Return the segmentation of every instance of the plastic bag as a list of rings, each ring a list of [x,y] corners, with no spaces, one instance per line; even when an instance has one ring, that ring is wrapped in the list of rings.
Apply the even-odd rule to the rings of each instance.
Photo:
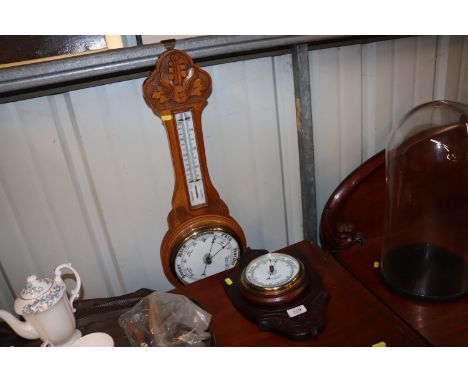
[[[160,292],[154,292],[145,297],[130,310],[119,317],[119,325],[124,329],[129,340],[132,346],[210,346],[211,342],[211,335],[208,330],[211,322],[211,315],[202,309],[185,296],[175,294]]]

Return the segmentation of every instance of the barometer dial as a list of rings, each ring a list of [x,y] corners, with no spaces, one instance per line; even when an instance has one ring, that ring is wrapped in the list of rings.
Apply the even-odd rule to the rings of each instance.
[[[268,253],[257,258],[248,264],[244,272],[244,280],[249,286],[259,290],[270,291],[279,291],[287,288],[293,285],[295,281],[299,279],[302,274],[302,267],[298,260],[290,255],[278,253]]]
[[[248,248],[240,261],[240,266],[233,269],[228,276],[223,278],[222,283],[228,296],[241,314],[258,325],[260,330],[270,330],[294,340],[313,338],[317,336],[324,326],[325,320],[325,306],[329,297],[328,293],[324,290],[320,276],[311,261],[315,252],[307,250],[295,249],[291,250],[290,254],[280,253],[268,253],[264,250],[252,250]]]
[[[235,266],[238,260],[240,253],[240,247],[237,239],[230,233],[224,232],[220,229],[209,229],[192,234],[186,239],[176,251],[174,261],[175,273],[181,282],[187,284],[207,277]]]

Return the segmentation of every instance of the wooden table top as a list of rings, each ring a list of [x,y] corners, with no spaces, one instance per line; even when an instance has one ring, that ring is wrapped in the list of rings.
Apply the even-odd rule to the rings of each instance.
[[[400,295],[387,286],[380,276],[379,269],[373,267],[374,262],[380,262],[381,242],[379,238],[375,238],[362,245],[357,245],[349,249],[339,251],[336,256],[338,260],[342,264],[393,311],[413,328],[430,344],[434,346],[468,346],[468,298],[466,297],[449,302],[426,302]]]
[[[371,346],[383,341],[388,346],[424,346],[428,343],[416,332],[351,275],[344,267],[339,264],[333,256],[321,250],[309,242],[303,241],[279,251],[283,253],[290,253],[295,250],[299,250],[308,257],[321,276],[326,291],[331,295],[326,310],[326,321],[325,328],[316,339],[304,341],[293,341],[271,332],[265,332],[259,331],[258,327],[239,313],[229,299],[221,282],[232,273],[232,269],[194,283],[174,289],[172,293],[178,293],[194,299],[202,305],[205,310],[212,314],[212,327],[218,346]]]
[[[338,253],[336,257],[318,248],[310,242],[302,241],[278,251],[285,253],[301,252],[317,270],[330,297],[326,309],[326,323],[322,332],[314,339],[303,341],[292,341],[272,332],[260,331],[257,326],[241,315],[230,301],[222,283],[234,270],[229,270],[194,283],[174,289],[170,292],[184,295],[195,300],[212,315],[212,329],[218,346],[370,346],[383,342],[388,346],[466,346],[468,342],[468,298],[446,303],[426,303],[401,296],[388,288],[380,279],[378,269],[373,268],[373,262],[378,260],[380,242],[371,242]],[[118,316],[152,291],[145,289],[128,295],[109,298],[77,301],[77,324],[84,334],[95,331],[111,332],[117,346],[128,346],[128,340],[117,322]],[[0,326],[0,346],[37,346],[41,341],[28,341],[17,336],[3,322]]]

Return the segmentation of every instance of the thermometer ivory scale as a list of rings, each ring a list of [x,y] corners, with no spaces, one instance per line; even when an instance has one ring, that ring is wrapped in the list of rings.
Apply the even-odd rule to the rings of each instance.
[[[179,141],[185,172],[185,178],[188,190],[191,207],[195,207],[206,203],[205,192],[199,158],[197,143],[194,129],[192,111],[175,114]]]
[[[189,55],[182,51],[170,48],[158,58],[155,69],[143,84],[144,99],[156,115],[161,118],[167,133],[174,172],[174,191],[172,199],[172,208],[167,218],[168,230],[162,240],[160,254],[164,271],[169,281],[175,285],[187,284],[233,267],[246,247],[245,237],[241,227],[229,213],[229,209],[218,193],[210,179],[204,145],[202,126],[202,112],[212,91],[211,78],[208,73],[195,64]]]

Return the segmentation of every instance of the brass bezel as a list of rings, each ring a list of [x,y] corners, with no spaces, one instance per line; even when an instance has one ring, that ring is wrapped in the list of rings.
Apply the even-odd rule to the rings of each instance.
[[[274,287],[261,287],[253,284],[248,281],[246,275],[246,271],[251,262],[256,260],[259,258],[269,254],[265,254],[258,257],[254,259],[243,269],[240,280],[242,285],[246,288],[256,293],[267,296],[277,296],[296,289],[298,287],[304,282],[305,276],[305,269],[302,261],[295,257],[288,254],[280,254],[285,255],[295,259],[299,265],[299,270],[296,276],[292,280],[285,284],[280,286]]]
[[[174,248],[171,255],[171,262],[170,264],[172,273],[179,281],[185,285],[189,284],[181,279],[177,273],[175,266],[175,260],[180,249],[186,242],[195,237],[207,231],[214,231],[223,232],[229,234],[236,242],[238,246],[239,250],[239,255],[235,265],[234,266],[238,264],[240,257],[242,253],[242,244],[240,240],[236,234],[231,230],[229,228],[218,225],[205,225],[207,226],[198,227],[194,228],[186,235],[184,239],[179,242]]]

